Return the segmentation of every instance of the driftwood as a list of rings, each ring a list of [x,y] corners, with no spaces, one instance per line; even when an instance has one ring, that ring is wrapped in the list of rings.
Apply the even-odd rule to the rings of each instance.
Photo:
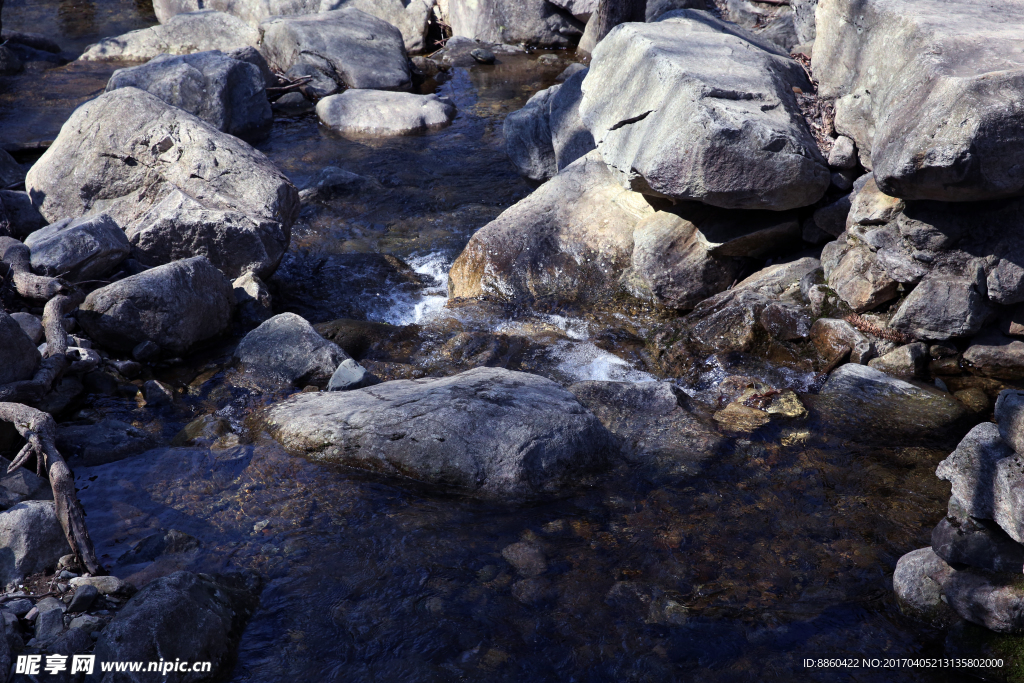
[[[39,300],[49,300],[67,289],[65,284],[61,279],[36,275],[31,272],[30,263],[30,249],[20,241],[10,237],[0,237],[0,260],[10,269],[14,286],[19,295],[28,299]]]
[[[27,442],[7,470],[13,471],[35,456],[38,470],[48,476],[53,492],[57,516],[74,555],[87,571],[95,575],[106,573],[98,561],[85,522],[84,511],[77,497],[71,471],[55,446],[56,424],[49,414],[18,403],[0,403],[0,420],[10,422]]]

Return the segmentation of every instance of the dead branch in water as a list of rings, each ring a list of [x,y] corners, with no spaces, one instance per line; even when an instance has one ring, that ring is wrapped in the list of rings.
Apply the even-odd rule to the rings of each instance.
[[[868,320],[857,314],[849,314],[843,319],[855,328],[861,331],[882,339],[888,340],[898,344],[908,344],[917,340],[912,336],[891,328],[884,328]]]

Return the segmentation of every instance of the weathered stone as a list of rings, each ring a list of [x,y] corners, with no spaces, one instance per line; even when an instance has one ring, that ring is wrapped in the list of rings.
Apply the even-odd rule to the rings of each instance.
[[[846,169],[851,169],[857,166],[858,160],[854,141],[850,138],[846,136],[840,136],[834,140],[832,150],[829,152],[828,161],[829,166],[833,168]]]
[[[32,233],[26,238],[25,243],[31,250],[31,267],[38,274],[62,277],[70,281],[95,280],[107,274],[130,254],[131,246],[123,231],[107,213],[75,219],[65,219]]]
[[[273,384],[304,386],[310,384],[325,385],[340,363],[348,358],[347,354],[336,345],[320,336],[306,320],[293,313],[283,313],[269,319],[247,334],[239,344],[235,353],[246,372],[256,376],[266,383]]]
[[[99,594],[98,590],[95,586],[89,585],[83,585],[76,590],[72,599],[68,606],[68,611],[73,613],[87,611],[95,601]]]
[[[411,71],[402,36],[398,29],[388,23],[352,7],[303,16],[277,16],[266,19],[259,25],[262,36],[261,50],[273,67],[286,71],[299,63],[309,64],[329,76],[338,84],[353,88],[406,91],[411,89]]]
[[[973,569],[966,569],[954,572],[942,585],[942,590],[950,606],[964,619],[1000,633],[1018,633],[1024,629],[1024,578],[1020,574],[1020,570],[1010,574],[995,574]]]
[[[10,220],[10,236],[19,239],[23,239],[29,234],[46,226],[47,222],[32,203],[31,199],[26,192],[18,191],[0,190],[0,200]]]
[[[361,388],[379,383],[380,381],[354,360],[350,358],[341,362],[331,376],[327,387],[328,391],[347,391]]]
[[[583,122],[578,108],[582,99],[582,84],[588,72],[586,68],[580,68],[568,77],[549,100],[549,123],[551,134],[551,142],[554,152],[557,171],[561,171],[575,161],[595,149],[593,136]]]
[[[535,544],[523,541],[506,546],[502,551],[502,555],[516,570],[522,577],[532,578],[543,574],[547,569],[547,562],[542,550]]]
[[[1013,451],[1000,437],[999,429],[995,424],[987,422],[976,426],[966,435],[954,451],[937,466],[936,476],[952,483],[952,496],[960,502],[964,514],[981,519],[994,519],[994,479],[997,462],[1013,455]]]
[[[866,174],[855,182],[853,192],[850,196],[850,209],[846,222],[846,226],[859,225],[882,225],[892,220],[905,209],[906,205],[904,201],[887,195],[880,191],[872,174]]]
[[[26,501],[17,504],[0,514],[0,560],[0,585],[6,586],[22,580],[26,576],[53,568],[59,559],[69,551],[69,546],[57,518],[53,501]]]
[[[1000,0],[982,4],[970,2],[951,3],[940,0],[841,0],[818,5],[817,34],[813,57],[814,74],[821,74],[820,95],[836,98],[836,128],[856,141],[883,192],[901,198],[970,201],[1017,195],[1024,192],[1024,170],[1018,161],[1024,150],[1024,133],[1018,123],[1022,110],[1024,64],[1019,56],[1019,36],[1024,24],[1024,8],[1015,0]]]
[[[554,4],[541,0],[448,0],[446,12],[442,12],[442,19],[448,23],[454,36],[463,36],[488,43],[524,44],[542,47],[567,47],[577,42],[584,32],[582,23]]]
[[[127,423],[111,419],[105,419],[95,424],[82,425],[70,424],[62,424],[58,426],[56,443],[59,450],[72,466],[92,466],[113,462],[136,455],[156,447],[157,439],[148,433]]]
[[[863,364],[869,361],[863,357],[871,346],[870,340],[862,333],[844,320],[829,318],[818,318],[812,325],[809,332],[809,337],[820,357],[829,362],[849,350],[851,354],[851,362]]]
[[[456,113],[456,107],[447,99],[434,94],[424,95],[373,90],[348,90],[343,93],[327,97],[317,102],[316,111],[321,122],[329,129],[344,134],[378,136],[383,137],[421,133],[442,128],[450,124]]]
[[[173,388],[163,382],[156,380],[149,380],[143,383],[141,392],[147,406],[160,406],[173,404],[175,395]]]
[[[923,621],[936,628],[946,628],[957,620],[957,615],[942,599],[942,591],[944,586],[955,572],[928,547],[910,552],[899,559],[893,577],[893,586],[901,611],[909,617]]]
[[[550,104],[552,97],[564,86],[555,85],[534,94],[522,108],[509,114],[503,124],[503,134],[506,152],[520,174],[533,180],[546,180],[558,172],[550,125]]]
[[[657,21],[665,14],[672,11],[684,9],[709,10],[708,3],[704,0],[651,0],[646,3],[645,12],[645,21],[650,22]],[[596,11],[597,3],[593,2],[594,7],[591,12]]]
[[[758,340],[758,334],[765,334],[759,322],[762,311],[773,300],[762,294],[748,289],[734,288],[700,302],[686,318],[691,343],[697,352],[712,353],[735,351],[750,351]]]
[[[140,66],[116,70],[106,85],[106,92],[125,87],[133,87],[146,91],[171,105],[191,113],[219,130],[247,140],[258,140],[268,135],[272,122],[272,112],[266,94],[266,81],[258,66],[234,59],[217,50],[179,56],[163,55]]]
[[[970,336],[977,333],[990,316],[991,312],[975,280],[966,278],[948,278],[939,276],[925,278],[911,293],[896,311],[889,324],[892,328],[905,332],[919,339],[938,340]]]
[[[9,314],[19,325],[24,332],[32,341],[36,345],[43,341],[44,335],[44,329],[40,318],[30,313],[20,312]]]
[[[933,549],[938,556],[951,565],[965,565],[996,572],[1009,572],[1022,573],[1024,569],[1024,546],[1015,541],[991,521],[970,519],[963,522],[946,517],[934,529],[931,537]]]
[[[697,200],[724,208],[784,210],[812,204],[823,195],[829,184],[829,171],[800,113],[792,88],[810,89],[804,71],[788,55],[742,30],[697,10],[677,10],[650,24],[626,23],[615,28],[595,48],[590,70],[583,82],[579,111],[605,161],[636,191],[683,200]]]
[[[87,48],[79,59],[86,61],[122,60],[127,61],[148,61],[163,54],[180,55],[212,50],[230,51],[248,46],[258,46],[260,39],[260,32],[236,17],[221,12],[207,10],[174,16],[164,24],[130,32],[121,36],[106,38]]]
[[[124,229],[132,245],[134,258],[151,266],[201,254],[232,278],[249,269],[261,275],[274,271],[288,245],[291,225],[299,207],[296,189],[267,157],[236,138],[218,131],[190,114],[136,88],[120,88],[81,105],[64,125],[56,141],[29,172],[25,185],[41,213],[52,220],[88,215],[102,209]]]
[[[993,501],[993,518],[1008,535],[1019,543],[1024,543],[1024,456],[1014,454],[997,462],[995,466]]]
[[[928,371],[928,345],[918,342],[901,346],[879,357],[868,361],[869,366],[894,376],[911,377],[927,377]]]
[[[4,351],[4,358],[0,366],[0,385],[18,381],[31,379],[40,365],[41,356],[34,343],[24,331],[18,321],[0,309],[0,346]]]
[[[252,273],[247,272],[235,280],[232,285],[235,302],[239,317],[243,325],[247,327],[254,327],[272,316],[272,302],[270,293],[263,281]]]
[[[1018,453],[1024,453],[1024,391],[1009,389],[1001,391],[997,399],[994,414],[995,421],[998,425],[999,435],[1006,444]]]
[[[287,449],[322,460],[377,470],[456,488],[482,497],[507,499],[553,493],[607,462],[612,439],[598,419],[556,383],[538,376],[495,368],[478,368],[448,378],[392,381],[355,391],[298,394],[265,410],[259,422]]]
[[[1024,379],[1024,341],[1006,337],[993,330],[980,335],[972,340],[970,345],[963,355],[963,359],[975,373],[988,377],[1007,380],[1017,380]]]
[[[233,295],[229,281],[203,257],[195,257],[160,266],[93,291],[80,307],[77,319],[93,340],[111,349],[127,351],[148,340],[173,353],[184,353],[197,343],[216,336],[226,330],[230,322]]]
[[[805,308],[791,304],[772,302],[763,309],[759,317],[760,324],[773,338],[782,341],[789,341],[809,338],[812,323],[811,317]]]
[[[108,595],[117,595],[130,591],[129,584],[114,576],[92,576],[90,577],[77,577],[71,578],[69,582],[71,586],[76,588],[86,586],[90,586],[96,589],[99,594]]]
[[[861,312],[870,310],[898,296],[898,284],[879,263],[874,253],[866,246],[855,246],[847,251],[834,269],[828,275],[828,284],[854,311]]]

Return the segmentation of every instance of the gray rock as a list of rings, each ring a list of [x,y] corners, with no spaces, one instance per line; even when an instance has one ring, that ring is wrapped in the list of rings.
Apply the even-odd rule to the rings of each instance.
[[[328,391],[345,391],[357,389],[375,384],[380,381],[354,360],[350,358],[341,362],[331,376],[327,387]]]
[[[1024,391],[1009,389],[1001,391],[995,404],[994,417],[998,427],[998,435],[1004,443],[1018,453],[1024,453]]]
[[[219,50],[226,52],[240,48],[259,45],[260,35],[257,30],[236,17],[221,12],[208,10],[176,15],[164,24],[130,32],[121,36],[106,38],[87,48],[79,59],[85,61],[121,60],[126,61],[148,61],[163,54],[180,55],[212,50]]]
[[[1024,569],[1024,546],[1016,542],[995,524],[990,521],[970,519],[963,522],[946,517],[934,529],[931,537],[933,549],[938,556],[951,565],[965,565],[996,572],[1009,572],[1022,573]]]
[[[166,384],[157,380],[148,380],[143,385],[141,392],[147,406],[171,405],[174,401],[174,392],[172,388]]]
[[[19,312],[9,314],[19,325],[28,337],[32,340],[33,344],[38,345],[43,341],[45,332],[39,317],[29,313]]]
[[[833,147],[828,156],[828,163],[830,167],[841,169],[852,169],[857,165],[858,161],[855,144],[853,140],[846,136],[840,136],[834,140]]]
[[[565,10],[579,21],[586,22],[593,13],[597,11],[598,4],[597,0],[548,0],[552,4]]]
[[[486,48],[478,48],[470,51],[470,56],[478,62],[484,64],[493,64],[496,60],[496,55],[490,50]]]
[[[887,223],[895,218],[907,207],[903,200],[888,195],[879,190],[873,174],[865,174],[854,183],[854,190],[850,197],[851,204],[846,225],[881,225]]]
[[[563,86],[556,85],[538,92],[531,97],[523,108],[508,114],[503,124],[503,135],[505,142],[505,151],[520,174],[533,180],[547,180],[558,171],[552,140],[549,115],[551,99]]]
[[[332,166],[321,168],[300,191],[300,199],[304,202],[319,200],[328,200],[352,194],[366,188],[380,188],[379,183],[370,177],[360,175]]]
[[[0,200],[10,220],[10,236],[23,240],[29,234],[47,225],[47,221],[32,204],[32,200],[26,192],[18,191],[0,190]]]
[[[95,424],[62,424],[58,426],[56,444],[59,450],[72,466],[94,466],[124,459],[157,447],[157,439],[148,433],[130,424],[112,419],[105,419]]]
[[[130,254],[131,246],[125,234],[114,220],[106,213],[74,219],[65,219],[32,233],[26,238],[25,243],[31,250],[31,267],[37,273],[50,276],[59,276],[73,282],[98,279],[110,272]]]
[[[161,353],[160,346],[154,342],[150,341],[143,341],[136,345],[131,351],[133,359],[140,363],[152,363],[159,359]]]
[[[88,585],[83,585],[76,590],[72,599],[68,606],[68,612],[83,612],[88,610],[95,601],[100,592],[94,586]]]
[[[255,275],[247,272],[235,280],[232,284],[236,307],[240,321],[248,328],[254,327],[272,317],[272,300],[268,289],[261,279]]]
[[[868,362],[869,366],[894,376],[911,377],[928,377],[928,345],[918,342],[901,346],[883,355]]]
[[[133,87],[146,91],[167,103],[191,113],[219,130],[247,140],[258,140],[266,137],[272,124],[272,112],[266,93],[265,77],[257,66],[231,58],[218,50],[179,56],[163,55],[140,66],[116,70],[106,85],[106,92],[125,87]]]
[[[1000,429],[995,424],[987,422],[975,426],[963,439],[954,451],[937,466],[936,475],[952,484],[952,496],[959,501],[964,514],[981,519],[994,519],[994,483],[997,462],[1013,455],[1013,451],[1000,437]]]
[[[95,648],[97,661],[156,661],[162,658],[168,660],[211,661],[210,680],[226,675],[234,663],[236,647],[246,623],[258,604],[259,582],[253,575],[208,576],[180,571],[152,581],[129,600],[102,632]],[[143,673],[108,674],[111,683],[144,683],[151,675]]]
[[[577,42],[583,33],[583,24],[555,5],[544,0],[448,0],[446,13],[442,13],[442,17],[451,28],[452,34],[490,43],[523,44],[545,47],[567,47]]]
[[[271,103],[272,110],[287,116],[293,116],[313,111],[315,106],[300,92],[287,92],[275,101]]]
[[[71,620],[70,625],[70,629],[80,629],[86,632],[91,633],[95,631],[101,631],[106,622],[102,617],[90,615],[82,615]]]
[[[661,473],[674,474],[692,474],[699,470],[702,463],[722,453],[725,441],[712,426],[705,424],[683,407],[668,382],[619,382],[587,381],[572,385],[568,388],[584,406],[591,410],[614,437],[620,453],[628,462],[649,467]]]
[[[570,164],[594,150],[596,146],[592,135],[583,122],[578,109],[582,98],[582,84],[587,74],[587,68],[581,68],[569,76],[549,100],[549,126],[557,171],[561,171]]]
[[[0,385],[18,381],[31,379],[40,365],[41,356],[33,341],[22,328],[19,322],[5,312],[0,309],[0,348],[4,348],[4,362],[0,364]]]
[[[939,276],[925,278],[902,303],[889,322],[892,328],[905,332],[919,339],[938,340],[972,336],[978,332],[991,315],[991,311],[975,279],[950,278]]]
[[[1008,535],[1019,543],[1024,543],[1024,458],[1018,453],[997,462],[995,467],[993,499],[993,518]]]
[[[64,612],[63,604],[52,598],[41,600],[35,608],[39,610],[35,622],[35,638],[39,646],[47,646],[59,637],[64,630],[63,616]]]
[[[526,578],[534,578],[547,571],[547,563],[543,551],[536,544],[525,541],[521,541],[505,547],[502,551],[502,555],[516,570],[522,576]]]
[[[172,353],[184,353],[197,343],[214,337],[225,331],[230,324],[233,300],[230,282],[201,255],[157,267],[93,291],[80,307],[77,319],[92,339],[103,346],[116,350],[129,351],[142,342],[149,341]]]
[[[867,246],[855,246],[845,252],[834,269],[827,274],[828,285],[857,313],[873,309],[882,304],[897,298],[899,284],[879,262],[877,256]]]
[[[91,214],[102,209],[124,229],[133,247],[133,257],[146,264],[155,265],[202,254],[231,278],[250,269],[260,275],[274,271],[289,243],[290,228],[299,207],[297,191],[268,158],[241,141],[141,90],[126,87],[109,92],[79,107],[64,126],[55,142],[31,169],[25,184],[42,214],[54,220]]]
[[[949,605],[964,619],[1000,633],[1018,633],[1024,629],[1024,582],[1020,577],[1020,570],[1010,574],[995,574],[973,569],[954,572],[943,584],[942,589]]]
[[[246,46],[231,50],[225,53],[227,57],[253,65],[259,70],[266,88],[274,87],[279,85],[279,79],[272,71],[265,57],[253,46]]]
[[[17,185],[24,181],[26,170],[7,152],[0,149],[0,189]]]
[[[560,386],[539,376],[493,368],[477,368],[448,378],[392,381],[355,391],[296,395],[267,409],[261,418],[269,432],[289,450],[329,462],[356,466],[453,487],[484,498],[515,499],[558,492],[587,472],[604,466],[611,447],[610,437],[597,418]]]
[[[814,43],[816,36],[816,30],[815,11],[819,0],[791,0],[790,4],[793,10],[794,25],[797,37],[801,44],[810,43]]]
[[[971,344],[963,355],[964,362],[970,366],[973,372],[983,376],[1006,380],[1017,380],[1024,379],[1024,341],[1004,336],[997,331],[988,331],[971,340]]]
[[[747,32],[697,10],[677,10],[650,24],[626,23],[617,27],[595,47],[590,69],[583,83],[580,113],[605,161],[636,191],[683,200],[697,200],[724,208],[785,210],[815,203],[829,187],[829,171],[800,113],[792,88],[810,89],[802,68],[785,54]]]
[[[747,352],[752,349],[763,330],[759,322],[762,312],[773,300],[758,292],[747,289],[733,288],[705,300],[696,306],[686,318],[691,346],[700,353],[721,353],[733,351]]]
[[[1024,24],[1024,10],[1016,0],[999,0],[985,4],[944,2],[940,0],[844,0],[819,4],[813,62],[814,74],[821,74],[820,95],[836,98],[836,129],[854,139],[862,153],[870,152],[869,164],[883,192],[900,198],[971,201],[1018,195],[1024,192],[1024,171],[1018,161],[1024,150],[1024,137],[1018,124],[1020,108],[1005,105],[1024,96],[1021,74],[1024,68],[1019,59],[1019,36]]]
[[[646,4],[645,13],[645,20],[648,22],[656,21],[665,14],[671,11],[683,9],[709,10],[708,3],[704,0],[651,0]],[[596,12],[596,2],[594,10]]]
[[[350,7],[307,16],[292,17],[284,16],[271,17],[261,22],[262,43],[261,50],[272,66],[286,72],[297,63],[310,64],[328,75],[338,84],[353,88],[406,91],[411,89],[411,72],[401,33],[393,26],[362,11]]]
[[[942,591],[944,586],[955,572],[929,548],[922,548],[911,552],[901,557],[897,564],[893,577],[893,586],[900,609],[907,616],[927,623],[935,628],[946,628],[957,620],[957,615],[942,599]]]
[[[421,133],[442,128],[450,124],[456,113],[456,107],[447,99],[434,94],[422,95],[407,93],[372,90],[348,90],[343,93],[323,98],[316,106],[316,112],[321,122],[330,130],[344,134],[385,137]]]
[[[49,652],[66,656],[70,656],[88,651],[93,645],[93,639],[90,634],[90,631],[79,628],[71,628],[55,640],[48,648]]]
[[[789,303],[771,302],[762,310],[758,320],[762,327],[775,339],[781,341],[789,341],[809,338],[812,321],[811,316],[806,308]]]
[[[294,313],[283,313],[269,319],[247,334],[239,344],[235,353],[246,372],[269,384],[288,386],[294,384],[300,386],[311,384],[321,386],[326,384],[340,363],[348,358],[347,354],[336,345],[320,336],[306,320]]]
[[[308,95],[314,99],[323,98],[338,92],[342,87],[333,76],[329,69],[323,69],[308,63],[300,62],[289,68],[285,74],[287,78],[291,80],[308,79],[303,88]],[[303,95],[300,93],[288,93]]]
[[[69,546],[57,518],[52,501],[24,501],[0,513],[0,584],[5,586],[22,580],[26,576],[53,568],[59,559],[69,551]]]
[[[23,598],[11,600],[4,604],[4,611],[9,612],[19,617],[23,617],[33,609],[34,605],[31,600]]]

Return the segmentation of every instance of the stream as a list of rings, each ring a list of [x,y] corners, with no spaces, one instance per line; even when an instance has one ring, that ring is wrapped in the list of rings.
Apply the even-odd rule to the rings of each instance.
[[[950,487],[933,473],[949,448],[917,443],[862,445],[831,434],[819,423],[775,431],[769,439],[736,439],[727,453],[707,461],[700,471],[651,476],[622,465],[555,501],[514,508],[443,493],[353,469],[331,467],[290,456],[272,441],[248,434],[248,413],[272,399],[237,382],[229,361],[236,337],[139,378],[159,378],[178,390],[173,406],[154,407],[124,396],[89,395],[59,418],[90,423],[107,417],[131,423],[165,444],[196,417],[211,413],[228,420],[233,432],[203,447],[164,448],[111,464],[76,468],[75,475],[97,552],[116,576],[139,581],[178,569],[211,572],[246,567],[266,577],[259,608],[246,627],[231,680],[267,683],[296,681],[953,681],[961,674],[926,670],[804,669],[804,658],[942,656],[944,635],[901,616],[892,593],[892,572],[901,554],[925,546],[946,505]],[[502,121],[570,64],[572,54],[541,51],[501,57],[497,65],[454,69],[450,80],[423,86],[454,100],[460,113],[451,127],[424,136],[352,141],[325,134],[313,113],[275,119],[272,135],[257,146],[301,189],[329,165],[364,177],[347,192],[304,204],[288,253],[270,284],[279,292],[274,305],[322,324],[343,317],[413,329],[409,338],[385,340],[359,361],[384,378],[451,374],[487,361],[559,380],[662,380],[645,355],[642,338],[659,320],[652,314],[602,314],[563,309],[527,311],[480,301],[447,306],[447,270],[474,231],[532,191],[503,153]],[[0,143],[26,163],[34,160],[32,146],[53,139],[74,107],[100,92],[116,63],[73,64],[46,69],[34,64],[0,91]],[[97,39],[156,23],[145,0],[7,0],[4,27],[43,33],[75,52]],[[132,545],[160,529],[177,529],[200,539],[200,549],[138,564],[122,557]],[[523,539],[542,548],[547,568],[538,578],[520,579],[501,553],[504,548]],[[721,379],[724,369],[712,367],[703,376],[676,379],[689,394]],[[763,373],[786,376],[794,387],[809,383],[803,374],[768,368]]]

